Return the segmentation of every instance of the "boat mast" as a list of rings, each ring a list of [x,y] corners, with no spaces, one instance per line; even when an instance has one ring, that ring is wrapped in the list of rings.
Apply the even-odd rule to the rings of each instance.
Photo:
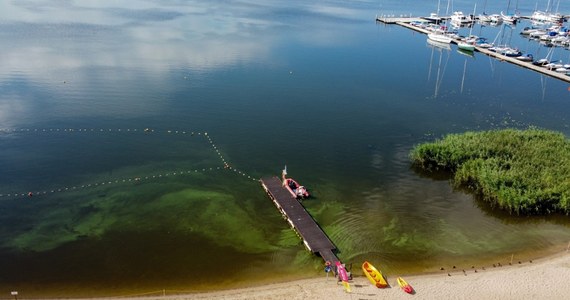
[[[436,84],[434,93],[434,97],[437,98],[438,96],[440,84],[440,76],[441,66],[443,54],[443,50],[441,48],[440,51],[440,55],[437,74],[436,80]]]
[[[471,37],[473,28],[475,23],[475,19],[476,7],[477,6],[476,3],[475,3],[471,22],[470,26],[469,37]]]
[[[464,83],[466,71],[467,59],[468,58],[465,58],[463,74],[461,83],[460,92],[462,95],[464,88]]]
[[[434,54],[435,46],[431,46],[432,50],[430,60],[430,64],[428,73],[428,77],[427,79],[429,82],[431,75],[433,59]]]

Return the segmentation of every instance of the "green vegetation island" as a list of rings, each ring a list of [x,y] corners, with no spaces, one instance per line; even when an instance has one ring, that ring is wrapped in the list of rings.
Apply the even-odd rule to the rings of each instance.
[[[418,145],[411,150],[410,157],[414,166],[427,171],[444,171],[451,172],[454,186],[467,188],[492,205],[516,214],[523,215],[562,213],[568,215],[570,211],[570,142],[562,133],[534,128],[524,130],[510,129],[494,130],[447,135],[442,139]]]

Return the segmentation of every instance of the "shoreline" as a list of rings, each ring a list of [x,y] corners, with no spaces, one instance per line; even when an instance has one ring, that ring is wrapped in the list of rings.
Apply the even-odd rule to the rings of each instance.
[[[83,298],[67,298],[71,299],[128,299],[137,300],[146,299],[150,300],[157,299],[195,300],[210,299],[226,300],[233,299],[321,299],[325,300],[344,299],[408,299],[408,297],[416,297],[420,299],[464,299],[468,298],[489,299],[567,299],[569,290],[567,283],[570,279],[570,252],[565,251],[549,256],[519,264],[518,262],[500,267],[463,270],[456,270],[452,272],[443,271],[437,273],[403,276],[406,281],[414,287],[415,295],[409,295],[400,290],[396,282],[396,276],[391,276],[387,278],[390,287],[383,289],[376,288],[363,276],[355,277],[350,283],[353,293],[346,293],[333,276],[326,277],[296,280],[292,281],[245,288],[177,295],[156,296],[118,297]]]

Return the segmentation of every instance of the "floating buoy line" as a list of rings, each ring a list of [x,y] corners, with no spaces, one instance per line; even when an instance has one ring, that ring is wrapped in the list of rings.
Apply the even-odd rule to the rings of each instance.
[[[193,136],[204,136],[221,161],[222,166],[179,171],[174,171],[151,175],[143,176],[139,176],[102,181],[74,186],[39,190],[31,190],[24,192],[18,192],[0,193],[0,198],[27,198],[65,192],[75,191],[83,189],[93,188],[124,183],[132,183],[137,184],[146,181],[156,180],[168,177],[224,170],[233,172],[249,180],[255,181],[259,181],[259,179],[246,174],[246,173],[231,166],[214,142],[210,135],[206,132],[199,132],[180,130],[158,130],[150,128],[139,129],[133,128],[122,129],[120,128],[115,129],[93,128],[49,128],[45,129],[31,128],[10,129],[0,128],[0,137],[4,134],[43,133],[93,133],[97,132],[110,133],[132,133],[155,134],[180,135]]]

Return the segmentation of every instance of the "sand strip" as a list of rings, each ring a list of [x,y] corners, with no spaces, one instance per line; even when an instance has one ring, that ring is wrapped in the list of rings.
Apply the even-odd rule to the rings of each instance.
[[[103,298],[107,299],[175,299],[179,300],[216,299],[222,300],[229,299],[288,299],[320,299],[324,300],[345,299],[570,299],[570,253],[564,252],[554,256],[520,264],[516,262],[511,266],[481,269],[455,270],[452,274],[445,271],[435,274],[412,276],[403,277],[415,288],[415,294],[411,295],[404,293],[397,285],[395,277],[389,277],[388,281],[391,287],[383,289],[379,289],[371,285],[364,276],[356,277],[351,281],[352,293],[346,293],[334,277],[327,277],[272,284],[251,288],[228,290],[216,292],[157,297],[123,298]]]

